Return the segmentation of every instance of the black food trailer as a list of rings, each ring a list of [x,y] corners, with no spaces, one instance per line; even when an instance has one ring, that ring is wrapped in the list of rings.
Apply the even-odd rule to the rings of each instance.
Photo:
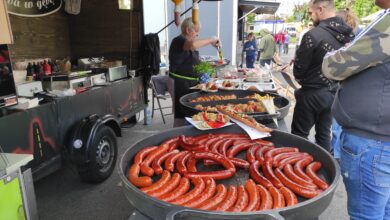
[[[6,82],[3,73],[10,70],[9,76],[15,78],[26,78],[26,70],[20,67],[23,63],[46,61],[49,57],[52,61],[67,58],[74,66],[82,58],[103,57],[118,66],[125,66],[124,76],[116,78],[106,75],[107,82],[94,86],[83,82],[73,83],[65,82],[71,89],[76,86],[77,95],[58,97],[40,93],[39,106],[22,110],[9,107],[18,103],[14,83],[0,86],[7,90],[0,94],[0,148],[6,153],[33,154],[34,158],[24,169],[32,168],[34,180],[39,179],[60,168],[63,160],[69,160],[75,164],[83,181],[98,183],[108,178],[115,168],[117,156],[117,136],[121,136],[121,123],[135,120],[135,115],[146,107],[145,81],[140,70],[139,53],[139,46],[143,32],[142,0],[132,0],[131,10],[122,10],[117,1],[86,1],[75,3],[70,11],[66,1],[58,0],[49,1],[53,4],[42,7],[37,7],[44,1],[20,1],[19,6],[11,1],[4,1],[8,8],[8,16],[6,10],[0,11],[7,24],[1,26],[1,32],[6,34],[7,38],[1,38],[0,43],[5,48],[7,59],[0,60],[2,67],[1,82]],[[48,74],[40,79],[52,86],[57,79],[70,78],[61,73]],[[127,70],[137,70],[135,76],[127,76]],[[98,74],[102,74],[106,70],[98,69]],[[91,78],[95,71],[88,70]],[[104,17],[110,13],[110,20]],[[61,81],[56,84],[64,85]]]
[[[0,117],[0,134],[1,146],[5,152],[30,154],[34,154],[34,160],[29,164],[32,168],[34,179],[38,179],[59,168],[63,157],[66,156],[77,165],[81,178],[89,182],[99,182],[107,178],[114,169],[117,156],[117,144],[116,137],[121,135],[120,123],[129,120],[138,112],[144,109],[145,105],[144,98],[144,89],[141,76],[116,82],[102,87],[94,87],[83,93],[73,96],[54,99],[38,106],[24,111],[18,111],[8,110],[7,114]]]

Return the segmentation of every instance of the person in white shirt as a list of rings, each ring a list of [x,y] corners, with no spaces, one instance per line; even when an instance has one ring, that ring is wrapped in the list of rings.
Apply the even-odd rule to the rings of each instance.
[[[298,38],[297,45],[297,49],[300,45],[303,37],[311,28],[312,30],[313,25],[310,21],[309,23],[306,27],[306,28],[302,30]]]

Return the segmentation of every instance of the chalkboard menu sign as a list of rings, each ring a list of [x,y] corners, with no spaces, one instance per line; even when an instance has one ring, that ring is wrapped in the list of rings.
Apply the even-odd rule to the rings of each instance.
[[[62,0],[4,0],[7,4],[8,12],[15,15],[27,17],[38,17],[48,15],[53,13],[57,11],[61,8],[62,4]]]

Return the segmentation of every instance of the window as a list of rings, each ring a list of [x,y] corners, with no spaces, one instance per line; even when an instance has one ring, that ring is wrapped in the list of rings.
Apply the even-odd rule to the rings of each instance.
[[[249,26],[249,30],[253,31],[254,30],[254,26]]]
[[[119,8],[119,9],[124,10],[131,10],[133,6],[133,0],[118,0]]]

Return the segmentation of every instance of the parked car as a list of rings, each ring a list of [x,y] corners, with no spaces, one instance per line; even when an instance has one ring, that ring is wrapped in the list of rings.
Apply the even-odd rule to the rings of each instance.
[[[295,37],[297,36],[297,32],[296,27],[286,27],[284,31],[288,33],[290,36]]]

